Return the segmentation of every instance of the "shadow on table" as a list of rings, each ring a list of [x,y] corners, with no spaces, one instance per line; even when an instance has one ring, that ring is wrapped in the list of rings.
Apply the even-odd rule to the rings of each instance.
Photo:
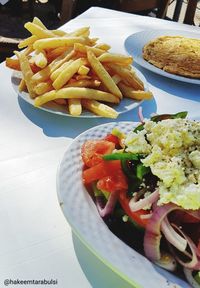
[[[70,117],[59,115],[54,114],[34,107],[28,103],[19,96],[18,97],[18,102],[21,109],[25,116],[32,122],[36,125],[43,129],[44,134],[50,137],[71,137],[73,138],[77,136],[81,133],[88,129],[98,125],[107,123],[111,122],[128,121],[134,121],[138,122],[137,108],[125,113],[121,114],[117,119],[99,118],[82,118]],[[144,115],[147,119],[151,114],[151,113],[155,113],[157,109],[157,105],[156,104],[155,99],[148,101],[144,101],[141,106],[143,107]]]
[[[126,282],[115,273],[98,258],[83,244],[77,236],[73,233],[72,236],[75,252],[79,263],[86,277],[90,283],[92,288],[112,287],[119,288],[123,287],[124,288],[133,288],[135,287]]]
[[[184,82],[165,77],[157,74],[141,67],[140,65],[134,64],[135,67],[143,73],[148,83],[149,83],[155,87],[160,89],[172,95],[182,98],[188,99],[193,101],[200,102],[200,96],[199,98],[200,90],[199,85],[197,84],[184,83]]]

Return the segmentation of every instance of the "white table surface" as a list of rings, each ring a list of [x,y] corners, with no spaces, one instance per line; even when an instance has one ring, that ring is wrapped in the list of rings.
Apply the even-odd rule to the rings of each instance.
[[[67,147],[76,136],[91,127],[111,121],[96,119],[79,119],[57,116],[34,108],[18,97],[11,86],[11,71],[2,63],[0,67],[0,158],[0,281],[0,287],[4,287],[3,283],[5,279],[37,280],[44,279],[57,279],[58,285],[46,285],[61,288],[87,288],[91,287],[118,288],[131,287],[106,267],[72,234],[71,230],[62,213],[57,200],[56,187],[56,172],[60,161]],[[91,35],[111,45],[114,52],[126,53],[123,45],[126,37],[135,32],[151,28],[156,29],[177,29],[200,32],[200,28],[148,17],[137,16],[101,8],[93,7],[75,19],[64,25],[62,29],[70,31],[78,27],[91,26]],[[191,118],[199,118],[200,108],[200,87],[164,78],[137,66],[144,74],[149,82],[150,88],[154,95],[154,99],[142,105],[145,117],[149,117],[152,112],[163,113],[173,113],[187,109]],[[137,120],[137,109],[120,116],[118,120]],[[24,287],[36,287],[36,285],[24,285]],[[44,287],[44,285],[37,285],[37,287]]]

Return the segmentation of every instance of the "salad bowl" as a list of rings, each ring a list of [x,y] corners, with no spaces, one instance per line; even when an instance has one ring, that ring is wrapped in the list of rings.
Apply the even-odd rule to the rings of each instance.
[[[100,216],[92,199],[82,182],[82,174],[83,166],[81,156],[81,146],[86,140],[93,139],[101,139],[111,132],[114,127],[116,127],[125,133],[130,132],[138,124],[131,122],[114,122],[97,126],[86,131],[77,137],[68,148],[60,164],[57,175],[57,192],[60,205],[65,216],[73,231],[88,248],[107,266],[135,288],[143,287],[154,288],[181,288],[188,288],[191,286],[176,275],[165,270],[155,265],[142,255],[127,245],[111,232]]]

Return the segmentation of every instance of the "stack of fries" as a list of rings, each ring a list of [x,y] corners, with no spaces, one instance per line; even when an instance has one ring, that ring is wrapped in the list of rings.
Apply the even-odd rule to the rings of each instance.
[[[22,77],[19,87],[19,91],[27,91],[32,99],[34,99],[34,106],[39,107],[50,101],[55,102],[60,105],[65,105],[66,109],[71,116],[80,116],[83,108],[103,117],[116,118],[118,115],[117,111],[113,108],[113,104],[117,105],[125,97],[137,100],[148,99],[152,99],[152,93],[149,91],[144,91],[144,83],[138,78],[131,65],[133,60],[132,57],[119,54],[110,53],[110,46],[106,44],[97,44],[97,38],[90,38],[90,32],[89,27],[84,27],[68,33],[58,30],[48,30],[36,16],[32,22],[25,23],[25,27],[32,35],[28,38],[20,42],[19,47],[22,51],[13,51],[18,59],[10,58],[6,58],[6,66],[13,69],[22,71]]]

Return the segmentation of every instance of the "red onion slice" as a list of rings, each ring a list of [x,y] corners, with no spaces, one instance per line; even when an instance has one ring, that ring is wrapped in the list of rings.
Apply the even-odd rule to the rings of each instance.
[[[152,261],[157,261],[161,259],[160,246],[161,232],[160,230],[163,219],[171,212],[175,210],[182,210],[182,208],[177,206],[174,204],[165,204],[167,205],[160,206],[156,206],[154,211],[151,217],[148,221],[144,237],[144,250],[146,257],[150,259]]]
[[[190,211],[186,211],[187,213],[200,221],[200,209],[199,209],[195,211],[189,210]]]
[[[191,258],[191,261],[187,262],[182,261],[176,254],[174,251],[173,253],[177,261],[184,267],[189,268],[187,269],[199,270],[200,268],[200,260],[198,259],[196,251],[197,251],[197,247],[196,246],[193,242],[190,237],[185,234],[177,225],[173,224],[171,225],[186,239],[187,243],[189,246],[192,254],[188,254],[190,255],[189,258]],[[171,248],[173,252],[173,248],[171,246]]]
[[[197,248],[196,252],[198,257],[200,258],[200,246],[198,247]],[[200,243],[200,238],[199,241]],[[199,245],[200,245],[200,244],[199,243]]]
[[[161,230],[163,233],[166,239],[175,247],[180,251],[185,251],[187,246],[187,240],[179,235],[173,228],[170,224],[167,218],[168,217],[165,217],[161,224]]]
[[[142,111],[142,106],[139,106],[138,111],[138,116],[141,123],[144,124],[145,123],[144,118]]]
[[[112,213],[113,211],[118,198],[118,193],[116,192],[111,192],[109,196],[108,200],[105,206],[103,208],[102,205],[102,198],[101,196],[97,196],[96,199],[96,205],[99,213],[102,218]]]
[[[136,202],[134,198],[131,199],[129,203],[129,208],[130,206],[131,211],[135,212],[139,210],[144,209],[144,207],[151,205],[153,204],[151,203],[157,202],[157,201],[159,198],[159,194],[158,190],[156,190],[147,197],[144,198]]]

